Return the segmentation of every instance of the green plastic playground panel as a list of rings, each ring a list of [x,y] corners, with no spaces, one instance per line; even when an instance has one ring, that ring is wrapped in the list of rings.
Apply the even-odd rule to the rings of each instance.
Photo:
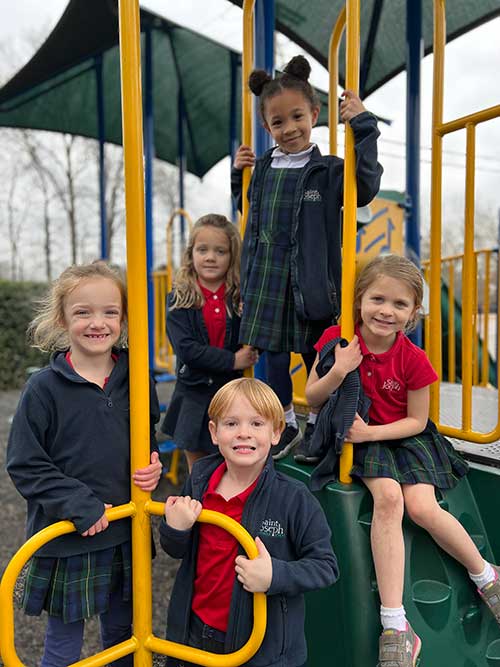
[[[333,533],[332,543],[339,561],[340,579],[333,587],[306,596],[306,630],[309,654],[308,667],[331,667],[336,664],[345,667],[374,667],[377,663],[378,639],[381,630],[379,619],[379,600],[370,547],[370,531],[372,515],[372,502],[370,494],[362,484],[345,485],[337,483],[330,485],[317,495],[324,509]],[[500,629],[480,600],[464,568],[442,551],[428,534],[405,518],[404,527],[406,557],[404,606],[415,630],[423,640],[421,667],[485,667],[500,666]],[[470,484],[466,478],[454,489],[438,495],[438,501],[466,527],[486,559],[493,559],[493,551]],[[311,468],[298,465],[289,457],[278,465],[279,469],[308,484]]]
[[[486,531],[493,554],[494,562],[500,564],[500,531],[499,527],[500,507],[500,469],[476,463],[470,463],[470,470],[468,476],[469,483]]]

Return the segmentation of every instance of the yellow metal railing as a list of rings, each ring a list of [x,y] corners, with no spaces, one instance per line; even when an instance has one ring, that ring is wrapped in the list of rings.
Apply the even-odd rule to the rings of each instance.
[[[155,316],[154,320],[155,324],[155,333],[154,338],[155,348],[155,368],[165,370],[173,374],[174,370],[173,350],[166,331],[166,302],[167,296],[170,290],[168,287],[168,271],[166,270],[154,271],[152,275],[153,279]]]
[[[149,383],[147,285],[146,267],[143,144],[139,0],[119,0],[120,61],[125,189],[130,355],[130,401],[131,471],[147,466],[149,462],[149,408]],[[136,642],[134,653],[134,667],[152,667],[152,656],[145,646],[145,639],[152,635],[152,576],[150,522],[145,507],[151,495],[131,484],[131,498],[135,511],[132,517],[132,547],[133,625]]]
[[[254,594],[254,626],[248,642],[236,652],[222,655],[207,652],[153,636],[151,631],[141,638],[134,625],[134,636],[95,655],[74,663],[73,667],[100,667],[135,652],[134,665],[151,663],[151,653],[155,652],[209,667],[235,667],[249,660],[255,653],[263,640],[266,624],[266,597],[264,593]],[[46,528],[29,539],[14,556],[6,568],[0,584],[0,654],[6,667],[25,667],[16,653],[13,598],[16,581],[23,567],[35,552],[45,544],[58,537],[75,531],[74,525],[68,521],[61,521]],[[249,558],[255,558],[258,554],[255,541],[241,525],[226,515],[203,509],[198,520],[203,523],[209,523],[222,528],[235,537],[243,547]],[[110,522],[129,517],[137,521],[138,509],[134,503],[131,503],[107,510],[106,515]],[[145,523],[147,536],[150,543],[149,522],[150,515],[163,515],[164,504],[149,500],[144,504],[143,519],[148,519]],[[139,662],[139,652],[142,652],[143,663]],[[138,564],[134,562],[134,569],[138,569]]]
[[[188,223],[188,228],[191,233],[193,222],[191,216],[185,209],[180,208],[173,211],[166,225],[166,269],[153,272],[155,319],[154,345],[155,353],[155,368],[162,369],[174,375],[174,353],[166,331],[166,320],[167,316],[166,301],[167,295],[171,292],[173,284],[174,262],[173,224],[177,215],[185,217]]]
[[[356,170],[354,146],[354,136],[351,126],[346,122],[345,131],[344,193],[342,280],[341,307],[342,319],[341,326],[342,334],[347,340],[351,340],[354,334],[354,326],[352,304],[354,289],[356,265],[356,219],[357,197]],[[360,4],[359,0],[351,0],[346,3],[346,88],[358,93],[359,88],[359,64]],[[351,483],[350,471],[353,463],[353,444],[345,442],[340,459],[340,468],[339,481],[345,483]]]
[[[243,5],[243,36],[242,59],[242,144],[252,147],[253,143],[252,118],[253,118],[252,107],[252,98],[251,93],[248,87],[248,80],[253,67],[254,59],[254,12],[255,0],[244,0]],[[240,221],[240,233],[243,238],[245,231],[248,218],[249,206],[247,195],[251,177],[251,167],[244,167],[242,177],[242,213]]]
[[[435,384],[431,388],[430,416],[438,425],[444,435],[482,443],[492,442],[500,438],[500,396],[499,392],[498,418],[496,427],[488,433],[475,432],[472,427],[472,389],[474,377],[472,360],[474,343],[475,280],[476,256],[474,250],[475,141],[477,125],[500,116],[500,106],[496,106],[444,123],[443,114],[444,52],[446,39],[445,0],[434,0],[434,35],[432,141],[431,193],[430,298],[429,331],[441,332],[441,269],[442,203],[442,144],[444,135],[460,130],[466,131],[465,206],[464,216],[465,224],[462,289],[462,427],[456,428],[439,423],[440,407],[439,385]],[[442,374],[441,336],[429,336],[429,357],[440,378]]]
[[[119,0],[120,50],[127,242],[128,292],[129,302],[131,471],[149,465],[149,394],[147,310],[147,292],[144,197],[139,1],[135,0]],[[254,626],[249,640],[239,651],[221,656],[153,637],[152,629],[152,592],[150,514],[163,514],[163,505],[151,501],[150,494],[131,484],[131,503],[106,511],[109,520],[130,516],[132,523],[132,548],[133,622],[134,636],[119,645],[74,664],[80,667],[99,667],[133,652],[135,667],[152,667],[152,651],[209,667],[234,667],[248,661],[258,649],[264,637],[266,622],[266,599],[264,594],[254,594]],[[60,535],[71,532],[74,528],[70,522],[59,522],[32,537],[21,549],[6,569],[0,585],[0,650],[5,667],[23,667],[15,651],[14,636],[13,593],[15,581],[23,565],[40,546]],[[250,558],[257,557],[257,549],[254,541],[239,524],[235,524],[227,517],[203,511],[199,519],[224,527],[240,541]]]
[[[329,58],[328,62],[329,76],[328,108],[329,130],[329,146],[331,155],[337,155],[338,147],[338,143],[337,139],[339,118],[338,97],[339,73],[339,52],[341,39],[346,25],[346,7],[344,6],[340,11],[331,35],[329,45]]]
[[[490,311],[490,305],[495,302],[495,318],[496,316],[496,297],[498,293],[497,284],[491,285],[492,274],[496,269],[498,263],[497,254],[497,249],[474,250],[474,266],[472,292],[472,315],[471,319],[472,337],[472,349],[465,353],[466,358],[471,360],[472,368],[472,385],[486,387],[489,383],[490,366],[489,343],[490,336],[489,332],[492,315]],[[457,380],[456,345],[456,312],[455,305],[461,302],[461,291],[457,294],[457,276],[463,273],[462,269],[464,258],[462,253],[441,258],[441,264],[448,295],[447,340],[446,352],[447,356],[447,376],[440,378],[454,384]],[[429,280],[430,260],[423,260],[422,266],[426,280]],[[428,354],[430,347],[430,330],[426,329],[425,342],[425,347]],[[462,321],[462,326],[467,326],[466,322]],[[479,364],[480,350],[481,348],[481,360]],[[480,283],[482,278],[482,289]]]

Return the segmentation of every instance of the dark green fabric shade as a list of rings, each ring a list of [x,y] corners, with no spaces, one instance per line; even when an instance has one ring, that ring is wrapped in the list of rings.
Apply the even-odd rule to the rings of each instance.
[[[98,139],[96,58],[102,58],[104,90],[105,141],[121,145],[122,135],[117,0],[71,0],[59,22],[37,53],[0,91],[0,125],[63,132]],[[230,151],[231,79],[231,60],[240,61],[240,54],[205,37],[141,9],[142,55],[144,68],[145,30],[151,29],[153,74],[154,137],[156,157],[175,165],[178,153],[177,138],[178,94],[182,90],[186,117],[184,135],[187,170],[200,177]],[[236,79],[236,114],[238,135],[240,120],[240,69],[238,65]],[[322,92],[323,108],[319,123],[327,124],[327,96]],[[145,78],[143,69],[143,90]]]
[[[360,94],[363,99],[406,68],[406,6],[418,0],[360,0],[361,21],[361,33],[360,56],[361,61]],[[303,48],[323,65],[328,67],[328,51],[331,32],[341,9],[345,5],[345,0],[275,0],[276,28]],[[446,20],[447,42],[452,40],[500,14],[500,0],[446,0]],[[425,55],[432,51],[433,24],[433,0],[422,0],[422,32]],[[339,70],[342,74],[345,69],[345,43],[342,42],[340,54]],[[230,0],[234,4],[242,7],[242,0]]]

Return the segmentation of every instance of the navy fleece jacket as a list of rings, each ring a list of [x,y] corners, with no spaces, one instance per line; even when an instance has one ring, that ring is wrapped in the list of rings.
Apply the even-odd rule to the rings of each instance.
[[[65,360],[65,352],[58,352],[52,357],[50,365],[33,374],[24,388],[12,425],[7,448],[7,470],[17,489],[27,501],[27,538],[58,520],[71,520],[79,533],[84,532],[103,515],[105,502],[115,506],[128,502],[130,498],[129,412],[129,390],[128,351],[116,351],[118,358],[104,389],[82,378]],[[130,537],[130,523],[127,519],[112,522],[106,530],[92,537],[84,538],[74,533],[62,536],[44,546],[37,552],[38,556],[66,556],[103,549],[127,541]],[[159,406],[154,386],[151,382],[150,401],[151,423],[151,451],[155,450],[154,425],[159,420]]]
[[[271,586],[267,593],[267,629],[263,643],[255,656],[246,664],[250,667],[298,667],[305,663],[307,655],[304,628],[305,611],[303,593],[332,585],[338,577],[338,565],[330,543],[331,533],[324,514],[318,502],[304,484],[276,471],[271,457],[269,457],[254,490],[245,505],[241,523],[253,537],[260,536],[272,558],[273,572]],[[173,557],[183,559],[177,575],[168,610],[167,639],[187,644],[196,564],[199,531],[197,523],[191,530],[179,531],[169,527],[164,520],[160,527],[160,540],[162,548]],[[238,649],[248,640],[253,623],[253,596],[244,590],[235,578],[225,645],[226,653]],[[201,500],[211,475],[224,459],[218,453],[196,462],[181,494]],[[176,660],[169,660],[168,665],[177,665]]]

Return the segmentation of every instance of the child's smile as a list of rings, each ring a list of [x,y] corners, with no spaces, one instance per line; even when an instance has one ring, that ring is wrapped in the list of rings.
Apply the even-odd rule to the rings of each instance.
[[[319,113],[319,109],[311,107],[310,103],[301,92],[293,89],[285,89],[280,93],[269,98],[265,104],[265,119],[264,126],[270,133],[274,140],[285,153],[297,153],[309,148],[312,128],[316,123]]]
[[[405,330],[408,323],[415,315],[415,298],[413,293],[405,283],[390,277],[382,275],[375,280],[367,289],[361,298],[361,332],[368,345],[370,337],[373,341],[382,339],[392,345],[398,332]]]
[[[279,441],[280,433],[274,430],[272,422],[256,412],[248,400],[243,396],[236,396],[223,417],[217,420],[216,424],[211,421],[209,426],[213,441],[219,448],[220,452],[226,461],[229,469],[233,466],[238,467],[242,466],[249,467],[262,468],[266,460],[272,445]]]
[[[108,353],[120,338],[123,311],[120,291],[112,279],[102,277],[82,280],[80,284],[68,294],[64,302],[64,311],[65,325],[68,332],[72,354],[90,355]]]

